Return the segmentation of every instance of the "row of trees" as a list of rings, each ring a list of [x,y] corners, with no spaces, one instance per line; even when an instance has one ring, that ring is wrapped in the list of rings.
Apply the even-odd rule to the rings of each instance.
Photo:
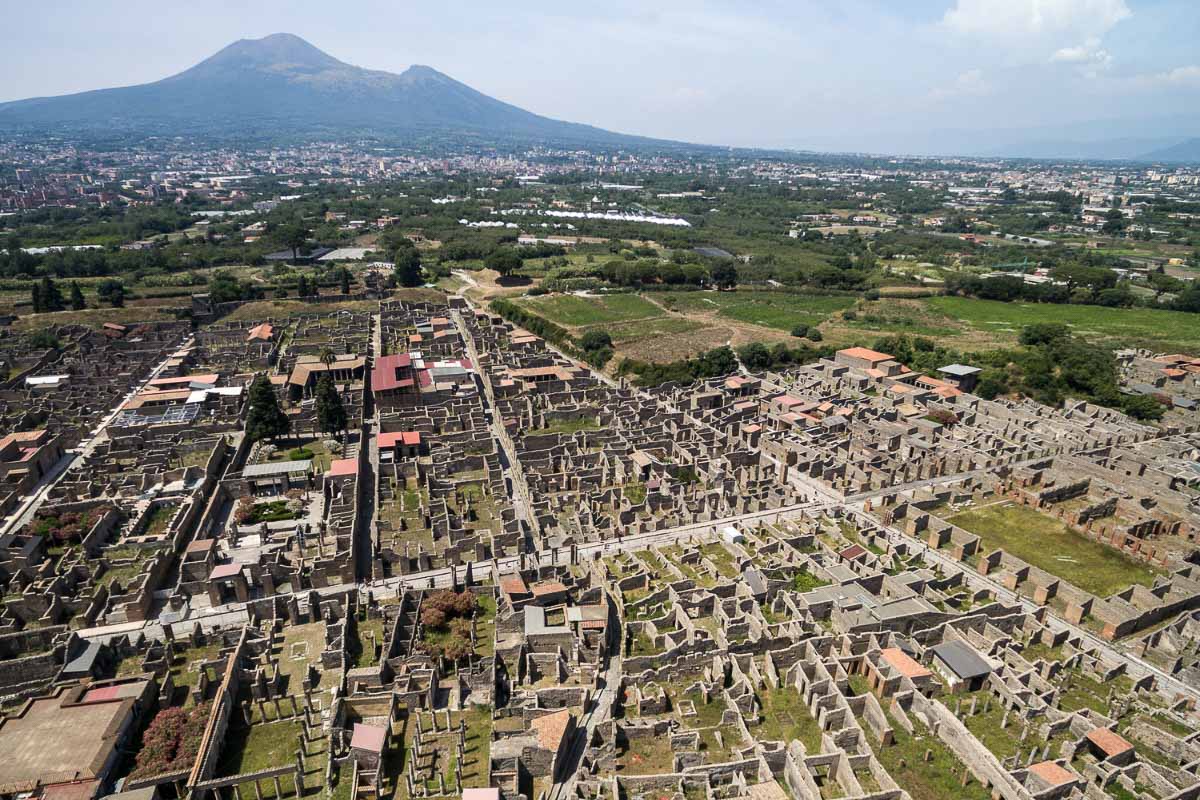
[[[75,280],[70,283],[69,300],[64,300],[61,290],[56,282],[47,275],[33,285],[31,289],[31,303],[33,314],[61,311],[69,307],[73,310],[81,310],[87,307],[81,288]],[[116,279],[106,279],[97,284],[97,295],[100,300],[108,303],[116,309],[124,306],[126,291],[123,283]]]
[[[1143,298],[1134,293],[1129,284],[1118,283],[1116,274],[1106,268],[1073,265],[1057,267],[1050,273],[1056,283],[1026,284],[1020,275],[1007,275],[984,278],[972,275],[949,275],[945,285],[947,293],[1008,302],[1016,300],[1058,304],[1083,304],[1113,307],[1126,307],[1141,305],[1191,312],[1200,312],[1200,287],[1163,274],[1151,273],[1147,280],[1148,287],[1153,291],[1153,298]],[[1162,301],[1162,296],[1168,293],[1175,295],[1168,301]]]

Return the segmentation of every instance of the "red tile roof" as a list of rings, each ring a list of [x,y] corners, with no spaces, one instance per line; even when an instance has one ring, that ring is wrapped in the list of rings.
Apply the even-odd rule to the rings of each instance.
[[[380,434],[377,438],[377,443],[380,450],[394,447],[398,444],[402,444],[406,446],[419,446],[421,442],[421,435],[419,432],[408,431],[392,432]]]
[[[358,461],[355,457],[345,459],[336,459],[332,461],[329,469],[324,475],[332,477],[337,476],[356,475],[358,472]]]
[[[260,340],[269,341],[273,335],[273,326],[269,323],[263,323],[250,329],[247,336],[247,340]]]
[[[837,351],[837,355],[842,355],[851,358],[864,360],[874,364],[883,361],[893,360],[893,356],[866,348],[862,347],[853,347]]]
[[[882,652],[883,660],[903,675],[911,679],[930,676],[930,671],[898,648],[885,648]]]
[[[539,744],[544,749],[557,752],[561,744],[571,719],[570,711],[563,709],[562,710],[536,718],[530,722],[532,730],[536,732]]]
[[[1095,728],[1087,734],[1087,738],[1101,750],[1109,756],[1114,756],[1133,749],[1133,745],[1112,730],[1105,728]]]
[[[401,353],[382,357],[376,360],[371,376],[372,391],[384,391],[399,388],[403,385],[403,379],[399,378],[397,374],[399,370],[411,368],[412,361],[410,356],[406,353]]]
[[[351,744],[351,748],[374,753],[382,753],[386,742],[387,730],[382,727],[360,723],[354,723]]]
[[[1044,761],[1029,767],[1029,771],[1040,778],[1051,786],[1059,786],[1077,780],[1077,776],[1067,769],[1052,761]]]
[[[505,593],[510,595],[515,594],[529,594],[529,589],[525,582],[519,574],[514,573],[507,575],[501,576],[499,583],[501,590]]]
[[[849,560],[854,560],[863,557],[867,552],[863,547],[857,544],[854,544],[839,552],[839,555],[843,558]]]

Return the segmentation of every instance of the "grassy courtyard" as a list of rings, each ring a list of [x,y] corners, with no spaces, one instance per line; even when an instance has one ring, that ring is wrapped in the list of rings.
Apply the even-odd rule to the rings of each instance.
[[[1005,503],[965,511],[950,518],[950,522],[981,537],[985,551],[999,548],[1088,592],[1104,597],[1135,583],[1150,587],[1158,573],[1155,569],[1127,557],[1115,550],[1081,535],[1061,522],[1026,506]]]
[[[800,695],[794,687],[783,687],[772,689],[767,689],[758,693],[758,697],[761,702],[762,721],[751,727],[751,732],[756,738],[765,740],[789,742],[793,739],[800,740],[809,755],[821,752],[821,730],[817,722],[804,704]]]

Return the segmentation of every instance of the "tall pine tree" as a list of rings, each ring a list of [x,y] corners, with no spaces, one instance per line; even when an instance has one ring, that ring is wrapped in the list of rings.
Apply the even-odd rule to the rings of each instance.
[[[316,410],[318,425],[324,433],[336,433],[347,429],[347,415],[340,396],[331,378],[326,374],[319,379],[316,389]]]
[[[70,292],[70,301],[72,310],[81,310],[86,308],[86,304],[81,290],[77,282],[72,280]]]
[[[265,374],[258,374],[252,382],[249,394],[249,408],[246,421],[246,435],[253,441],[264,439],[276,439],[287,434],[290,429],[290,422],[280,407],[276,394]]]

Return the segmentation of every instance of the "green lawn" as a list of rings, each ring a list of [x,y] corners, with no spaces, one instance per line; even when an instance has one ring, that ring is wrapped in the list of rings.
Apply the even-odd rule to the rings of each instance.
[[[637,295],[629,294],[617,294],[604,297],[581,297],[573,295],[560,295],[520,298],[520,304],[532,311],[554,322],[564,325],[574,327],[621,322],[663,316],[663,312],[659,307]]]
[[[964,800],[990,800],[990,792],[972,776],[967,786],[960,786],[964,766],[941,740],[914,718],[915,735],[908,734],[904,729],[893,723],[894,745],[879,748],[872,736],[866,737],[880,761],[895,781],[908,792],[912,800],[944,800],[949,797]],[[930,752],[930,760],[925,760],[926,749]]]
[[[1134,583],[1150,587],[1159,571],[1128,558],[1112,548],[1089,539],[1069,528],[1062,522],[1028,507],[1006,503],[966,511],[950,518],[950,522],[981,537],[985,551],[1001,548],[1010,554],[1100,597],[1105,597]]]
[[[719,315],[740,321],[789,332],[799,324],[814,325],[821,323],[834,313],[852,306],[856,298],[846,295],[807,295],[781,292],[737,291],[733,292],[682,292],[663,295],[659,300],[669,309],[682,312],[718,311]]]
[[[1200,345],[1200,321],[1195,314],[1143,308],[1121,309],[1081,305],[1038,304],[1014,302],[1010,303],[961,297],[933,297],[925,300],[924,304],[937,311],[982,331],[1016,333],[1024,326],[1044,322],[1060,322],[1068,324],[1075,333],[1089,338],[1108,339],[1124,345],[1142,344],[1157,349],[1190,351]]]
[[[794,738],[802,742],[808,754],[812,755],[821,752],[821,731],[817,722],[804,704],[800,695],[794,687],[783,687],[763,690],[758,693],[762,706],[762,721],[750,729],[756,738],[774,741],[790,742]]]
[[[295,751],[299,748],[298,741],[303,732],[303,723],[299,719],[237,727],[233,727],[222,749],[218,771],[219,775],[230,776],[293,763]]]

